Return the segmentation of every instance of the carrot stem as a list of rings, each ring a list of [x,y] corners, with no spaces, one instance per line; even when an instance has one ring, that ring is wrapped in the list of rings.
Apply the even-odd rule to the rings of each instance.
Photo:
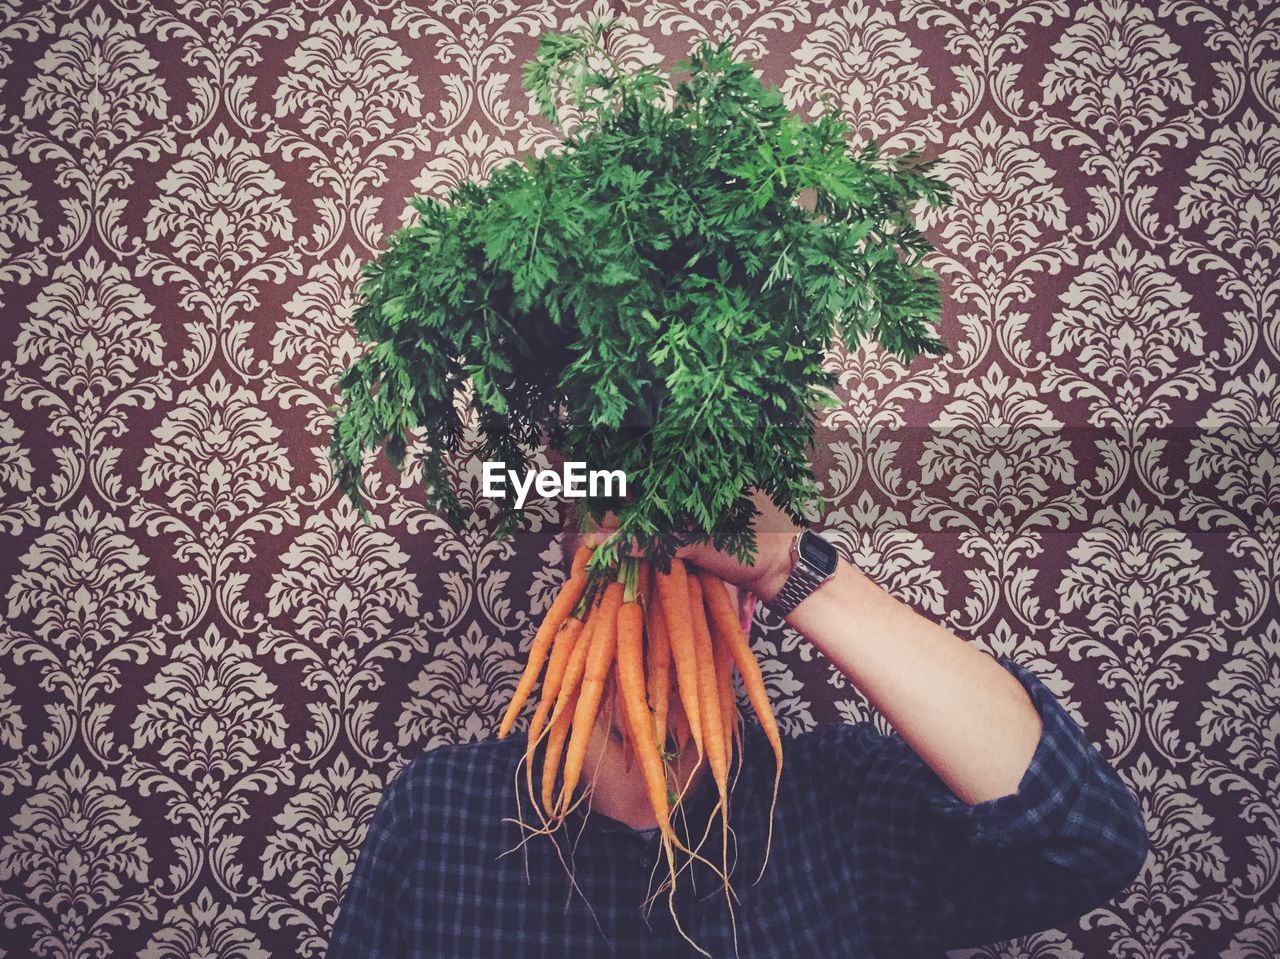
[[[700,762],[704,754],[703,731],[698,694],[698,670],[689,586],[690,579],[683,560],[678,557],[672,559],[670,573],[657,577],[657,590],[664,617],[679,694]]]

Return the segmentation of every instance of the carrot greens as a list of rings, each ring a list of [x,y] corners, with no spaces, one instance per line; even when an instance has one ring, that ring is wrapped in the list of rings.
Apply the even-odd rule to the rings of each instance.
[[[933,330],[940,312],[939,277],[920,262],[933,247],[912,222],[915,202],[951,203],[949,188],[914,151],[882,158],[875,140],[854,148],[834,106],[811,123],[789,113],[778,90],[760,83],[751,64],[733,59],[730,40],[702,43],[666,74],[655,67],[624,71],[607,50],[609,19],[598,19],[574,33],[545,33],[522,76],[542,115],[564,134],[560,148],[498,166],[484,185],[468,179],[439,197],[412,197],[417,220],[393,232],[375,260],[364,265],[353,325],[370,348],[341,375],[330,453],[337,483],[367,519],[361,475],[365,452],[384,444],[392,465],[402,470],[413,433],[429,503],[461,526],[465,510],[450,478],[449,457],[470,453],[522,471],[544,446],[595,469],[625,470],[632,497],[587,496],[581,507],[598,521],[610,509],[619,516],[618,536],[597,550],[589,572],[594,582],[618,561],[618,543],[638,537],[649,561],[665,573],[677,546],[707,540],[745,561],[755,555],[749,488],[757,488],[798,521],[818,498],[809,459],[816,407],[829,399],[835,376],[822,366],[837,333],[849,350],[869,336],[905,360],[948,350]],[[508,499],[495,501],[501,534],[514,530],[521,517]],[[567,94],[577,120],[561,121]],[[812,209],[797,200],[807,190]]]

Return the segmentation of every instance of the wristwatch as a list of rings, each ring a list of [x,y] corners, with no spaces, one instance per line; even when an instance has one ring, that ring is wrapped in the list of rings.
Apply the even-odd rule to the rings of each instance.
[[[777,595],[765,605],[777,615],[784,616],[791,612],[797,605],[833,575],[838,564],[839,552],[835,545],[818,534],[806,529],[797,534],[791,545],[792,570]]]

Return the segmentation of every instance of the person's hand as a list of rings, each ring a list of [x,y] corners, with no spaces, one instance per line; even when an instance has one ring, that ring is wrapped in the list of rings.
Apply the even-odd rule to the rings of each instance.
[[[764,494],[757,491],[750,496],[758,511],[752,524],[757,546],[754,562],[748,565],[741,563],[729,554],[715,548],[709,542],[680,547],[677,556],[765,601],[772,600],[781,588],[791,569],[791,543],[801,529]],[[608,512],[599,526],[584,534],[589,545],[596,546],[617,528],[617,516]],[[644,555],[634,544],[627,554],[634,556]]]

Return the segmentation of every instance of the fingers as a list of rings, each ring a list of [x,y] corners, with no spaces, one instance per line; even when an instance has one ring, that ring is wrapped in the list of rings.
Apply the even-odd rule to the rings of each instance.
[[[587,532],[583,534],[583,541],[592,548],[596,548],[609,537],[615,533],[618,528],[618,517],[611,511],[606,513],[601,522]],[[627,548],[619,547],[619,555],[638,558],[644,556],[644,550],[638,545],[638,541],[633,538]]]
[[[680,547],[675,554],[687,562],[719,577],[727,582],[736,583],[740,581],[747,569],[728,554],[717,549],[709,543],[698,543]]]

